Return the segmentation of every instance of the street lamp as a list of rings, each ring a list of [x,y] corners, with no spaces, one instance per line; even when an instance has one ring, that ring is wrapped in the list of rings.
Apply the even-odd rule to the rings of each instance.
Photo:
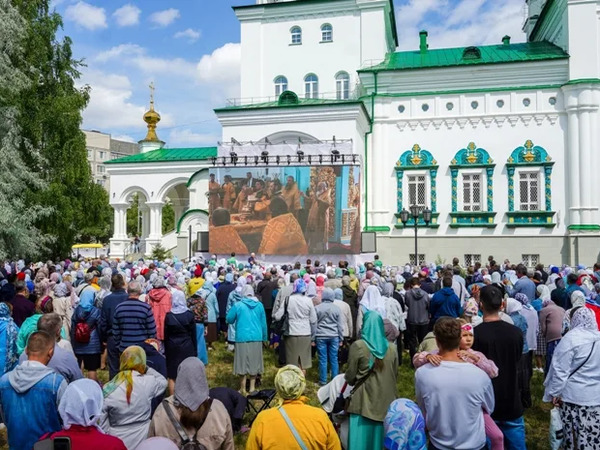
[[[410,205],[410,212],[404,209],[400,212],[400,218],[405,228],[410,218],[412,218],[414,222],[415,244],[415,266],[419,265],[418,264],[418,228],[419,210],[421,208],[417,205]],[[432,216],[432,211],[428,208],[423,209],[423,219],[426,226],[431,222]]]

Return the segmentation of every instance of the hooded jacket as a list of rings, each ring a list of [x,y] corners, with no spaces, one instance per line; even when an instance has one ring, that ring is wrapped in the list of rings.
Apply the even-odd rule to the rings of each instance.
[[[9,449],[31,449],[39,437],[47,433],[61,430],[58,408],[58,404],[67,386],[65,379],[59,374],[37,361],[25,361],[13,370],[0,378],[0,403],[2,404],[3,414],[9,436]],[[24,424],[26,424],[26,432],[22,432]]]
[[[445,316],[457,318],[460,317],[461,311],[461,303],[459,298],[451,287],[445,287],[434,294],[431,300],[429,310],[431,314],[431,322],[434,323],[439,317]]]
[[[228,324],[233,324],[235,328],[235,343],[254,342],[264,342],[268,340],[268,336],[267,329],[265,311],[262,303],[255,298],[244,298],[236,303],[235,302],[227,314],[226,319]]]
[[[405,295],[405,302],[408,309],[407,316],[407,322],[410,324],[416,324],[421,325],[429,323],[429,295],[425,291],[418,287],[414,287],[407,291]]]
[[[157,331],[157,339],[164,340],[164,323],[166,314],[171,311],[172,305],[172,295],[168,288],[164,287],[151,289],[148,294],[149,304],[152,310],[155,320]]]

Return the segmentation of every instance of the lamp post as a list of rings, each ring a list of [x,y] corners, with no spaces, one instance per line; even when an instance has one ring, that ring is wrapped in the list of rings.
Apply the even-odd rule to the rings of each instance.
[[[400,218],[405,228],[410,218],[412,218],[414,222],[414,233],[415,237],[414,241],[415,247],[415,266],[418,266],[419,263],[418,258],[418,229],[419,211],[420,207],[414,204],[410,206],[410,212],[404,209],[400,212]],[[423,219],[426,226],[431,222],[432,212],[428,207],[423,210]]]

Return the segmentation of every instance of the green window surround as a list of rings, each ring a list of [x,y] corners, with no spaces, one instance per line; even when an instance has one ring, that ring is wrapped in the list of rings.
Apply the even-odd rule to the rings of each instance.
[[[555,214],[552,210],[551,193],[551,180],[552,168],[554,164],[544,147],[536,146],[531,140],[527,140],[524,145],[515,149],[511,154],[506,164],[508,177],[508,222],[507,227],[511,228],[518,227],[545,227],[550,228],[557,225],[552,221]],[[519,210],[515,210],[515,197],[514,186],[515,182],[514,178],[516,170],[522,168],[542,169],[544,176],[544,187],[543,192],[544,208],[536,211],[527,210],[523,211]]]
[[[471,227],[478,227],[491,228],[495,227],[494,218],[496,214],[493,210],[493,176],[495,164],[486,149],[478,148],[474,142],[470,142],[467,147],[460,150],[456,154],[450,165],[452,180],[452,204],[451,221],[450,228]],[[460,171],[467,169],[481,169],[485,171],[486,179],[486,211],[458,211],[458,178]],[[479,187],[482,191],[483,186]]]
[[[403,208],[403,179],[405,171],[428,171],[430,180],[429,188],[431,203],[430,207],[432,212],[432,222],[426,225],[421,216],[418,220],[417,227],[438,228],[439,226],[438,220],[439,214],[437,211],[437,195],[436,184],[438,165],[432,154],[428,151],[420,147],[419,144],[415,144],[412,149],[405,152],[401,155],[395,166],[397,181],[397,212],[395,215],[397,222],[394,228],[405,228],[404,224],[400,221],[400,213]],[[407,228],[415,226],[412,217],[406,224]]]

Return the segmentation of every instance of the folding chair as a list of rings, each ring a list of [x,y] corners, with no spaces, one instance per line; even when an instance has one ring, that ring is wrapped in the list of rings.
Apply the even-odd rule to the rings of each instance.
[[[246,398],[248,399],[247,408],[247,412],[252,413],[253,416],[250,422],[250,427],[254,421],[259,413],[269,408],[272,402],[275,397],[276,393],[275,389],[264,389],[248,394]],[[252,402],[261,402],[258,407]]]

